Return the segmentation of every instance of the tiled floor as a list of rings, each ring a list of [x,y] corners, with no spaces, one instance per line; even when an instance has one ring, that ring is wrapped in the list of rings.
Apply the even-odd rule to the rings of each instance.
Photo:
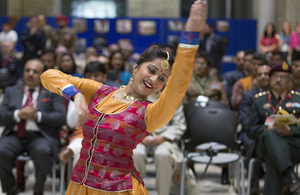
[[[229,195],[236,194],[233,188],[228,185],[221,185],[220,182],[221,167],[211,165],[208,169],[207,173],[202,181],[198,181],[197,184],[198,194],[205,195]],[[20,193],[20,195],[33,195],[33,187],[35,179],[34,178],[34,170],[32,162],[28,162],[26,166],[25,172],[28,177],[26,184],[26,188],[25,192]],[[151,165],[147,165],[147,172],[150,174],[144,180],[149,193],[149,195],[157,195],[155,184],[155,176],[154,178],[155,173],[154,164],[149,164]],[[52,181],[50,177],[48,177],[46,182],[45,191],[44,195],[51,195],[51,181]],[[197,164],[196,169],[199,175],[205,168],[205,166]],[[57,178],[57,195],[59,195],[59,182]],[[4,195],[0,189],[0,195]]]

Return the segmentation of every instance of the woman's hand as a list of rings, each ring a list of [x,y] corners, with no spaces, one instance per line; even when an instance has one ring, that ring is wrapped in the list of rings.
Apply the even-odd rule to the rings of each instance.
[[[191,7],[189,17],[186,24],[185,29],[186,31],[193,32],[200,32],[203,28],[206,22],[207,16],[207,2],[202,0],[196,0],[192,6]]]
[[[86,103],[84,95],[82,93],[78,93],[74,95],[74,99],[75,107],[78,113],[78,117],[76,127],[75,125],[75,129],[81,128],[84,124],[88,118],[89,113],[88,111],[88,107]]]

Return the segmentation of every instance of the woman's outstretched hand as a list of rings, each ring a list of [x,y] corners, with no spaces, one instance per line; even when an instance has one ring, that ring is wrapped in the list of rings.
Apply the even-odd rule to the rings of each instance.
[[[81,128],[83,126],[87,119],[89,114],[88,111],[88,107],[86,103],[84,95],[81,93],[77,93],[76,95],[75,93],[74,99],[75,107],[78,113],[78,117],[76,127],[75,125],[75,129]]]
[[[202,0],[196,0],[192,6],[191,7],[190,12],[185,28],[186,31],[193,32],[200,32],[203,28],[206,22],[207,16],[207,2]]]

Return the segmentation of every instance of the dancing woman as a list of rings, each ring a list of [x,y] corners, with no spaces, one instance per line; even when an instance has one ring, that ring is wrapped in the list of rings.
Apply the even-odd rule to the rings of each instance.
[[[148,194],[143,182],[139,174],[135,169],[132,158],[132,150],[148,135],[164,125],[171,119],[184,96],[190,80],[193,69],[193,61],[198,48],[199,39],[199,32],[203,27],[206,21],[207,9],[207,5],[205,1],[197,0],[192,6],[187,22],[178,47],[175,62],[173,66],[174,58],[167,52],[157,47],[152,47],[144,52],[133,69],[133,76],[129,84],[120,88],[113,88],[88,79],[82,79],[65,74],[57,70],[47,70],[41,77],[43,86],[51,91],[61,95],[74,101],[79,115],[78,119],[77,128],[82,126],[84,138],[82,142],[82,147],[79,160],[77,162],[71,174],[71,180],[66,195],[74,194],[121,195],[129,194],[134,195],[139,195]],[[148,96],[161,90],[166,83],[166,86],[159,99],[154,103],[147,101]]]

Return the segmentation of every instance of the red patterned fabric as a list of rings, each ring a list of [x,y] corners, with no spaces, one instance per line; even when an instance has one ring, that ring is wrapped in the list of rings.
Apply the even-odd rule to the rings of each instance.
[[[89,119],[83,127],[83,132],[84,138],[82,142],[82,147],[79,159],[72,172],[71,177],[72,181],[97,189],[108,191],[122,191],[132,189],[132,174],[143,184],[144,184],[139,174],[134,166],[132,157],[133,153],[132,150],[149,134],[146,130],[145,115],[147,107],[150,102],[146,101],[137,101],[131,104],[123,111],[119,113],[110,114],[102,113],[96,110],[97,105],[109,94],[117,89],[104,85],[99,88],[89,106]]]

